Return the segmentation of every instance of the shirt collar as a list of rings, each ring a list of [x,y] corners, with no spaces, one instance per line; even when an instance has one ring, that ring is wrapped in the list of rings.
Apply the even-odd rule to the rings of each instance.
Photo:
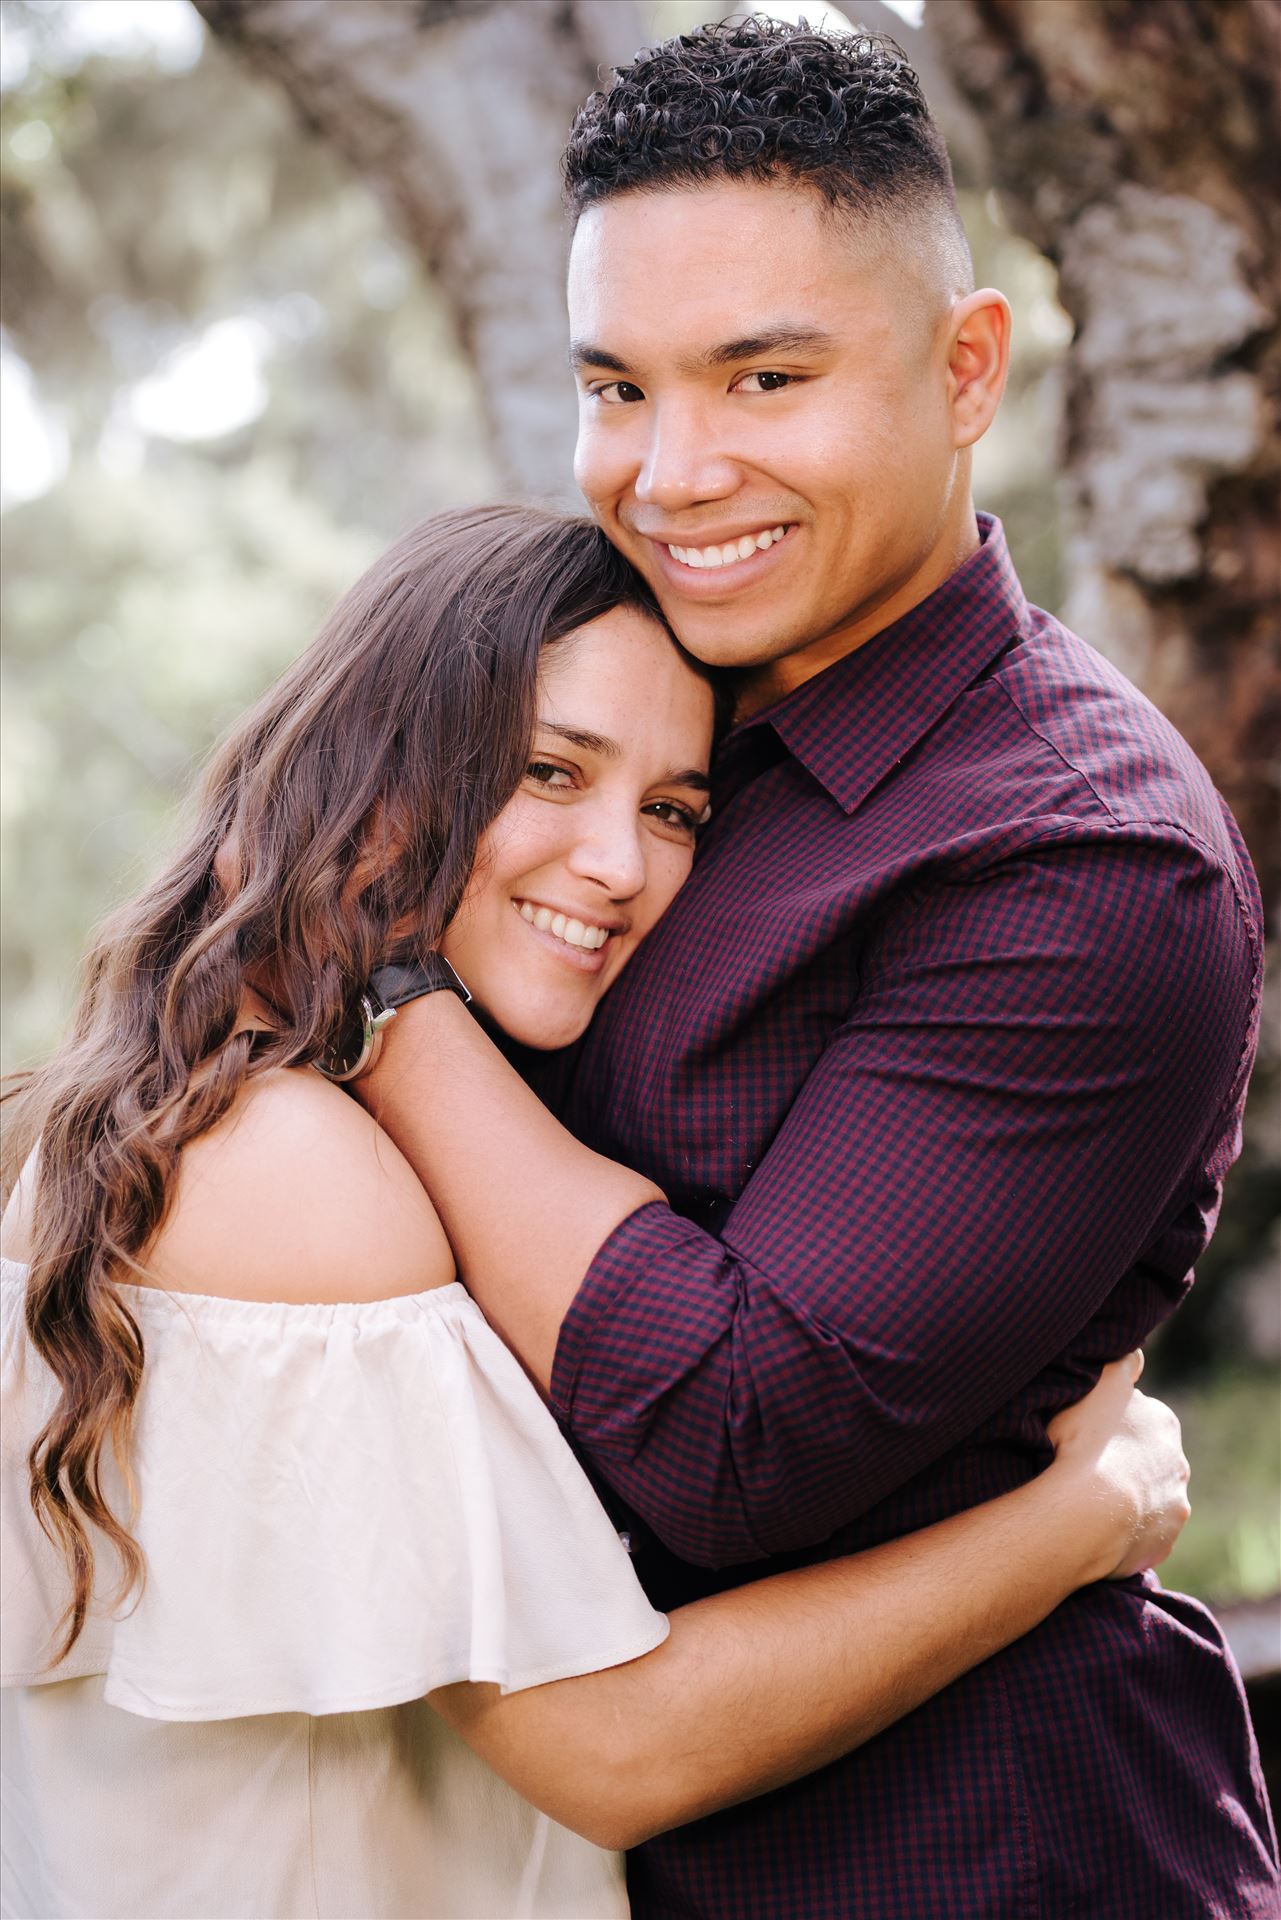
[[[1022,631],[1028,605],[1011,563],[1001,523],[990,515],[977,515],[981,547],[930,596],[875,637],[730,734],[723,751],[732,763],[753,756],[744,752],[755,730],[768,729],[846,812],[851,814],[890,768],[906,754],[981,672]]]

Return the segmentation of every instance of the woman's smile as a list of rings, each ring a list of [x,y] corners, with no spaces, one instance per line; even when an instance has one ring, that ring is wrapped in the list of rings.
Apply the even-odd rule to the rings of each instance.
[[[587,915],[581,919],[572,908],[564,911],[534,901],[517,899],[512,902],[523,921],[538,935],[550,941],[552,951],[559,949],[557,956],[582,967],[598,971],[605,965],[604,948],[610,938],[625,929],[625,923],[607,926]]]

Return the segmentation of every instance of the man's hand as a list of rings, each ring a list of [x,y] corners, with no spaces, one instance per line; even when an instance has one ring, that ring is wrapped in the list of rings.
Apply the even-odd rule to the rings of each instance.
[[[1047,1430],[1056,1451],[1056,1465],[1087,1477],[1100,1510],[1107,1518],[1111,1541],[1104,1547],[1098,1578],[1122,1579],[1156,1566],[1167,1558],[1191,1513],[1186,1492],[1191,1470],[1182,1449],[1180,1423],[1170,1407],[1136,1390],[1143,1367],[1143,1354],[1135,1351],[1105,1368],[1092,1392],[1054,1417]]]

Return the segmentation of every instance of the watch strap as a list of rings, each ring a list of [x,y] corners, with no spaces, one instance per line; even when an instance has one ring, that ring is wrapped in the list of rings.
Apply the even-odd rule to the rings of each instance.
[[[383,1010],[394,1010],[417,998],[439,991],[451,991],[467,1006],[473,997],[448,961],[439,952],[431,952],[412,962],[387,962],[373,969],[369,979],[369,994]]]

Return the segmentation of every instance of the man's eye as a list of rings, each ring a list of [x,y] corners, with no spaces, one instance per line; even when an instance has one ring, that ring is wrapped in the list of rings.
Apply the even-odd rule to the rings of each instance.
[[[745,374],[734,384],[733,391],[746,391],[763,393],[778,391],[794,383],[796,376],[790,374],[768,371]]]
[[[622,381],[615,381],[603,384],[590,390],[593,398],[607,405],[634,404],[644,399],[643,391],[633,383]]]

